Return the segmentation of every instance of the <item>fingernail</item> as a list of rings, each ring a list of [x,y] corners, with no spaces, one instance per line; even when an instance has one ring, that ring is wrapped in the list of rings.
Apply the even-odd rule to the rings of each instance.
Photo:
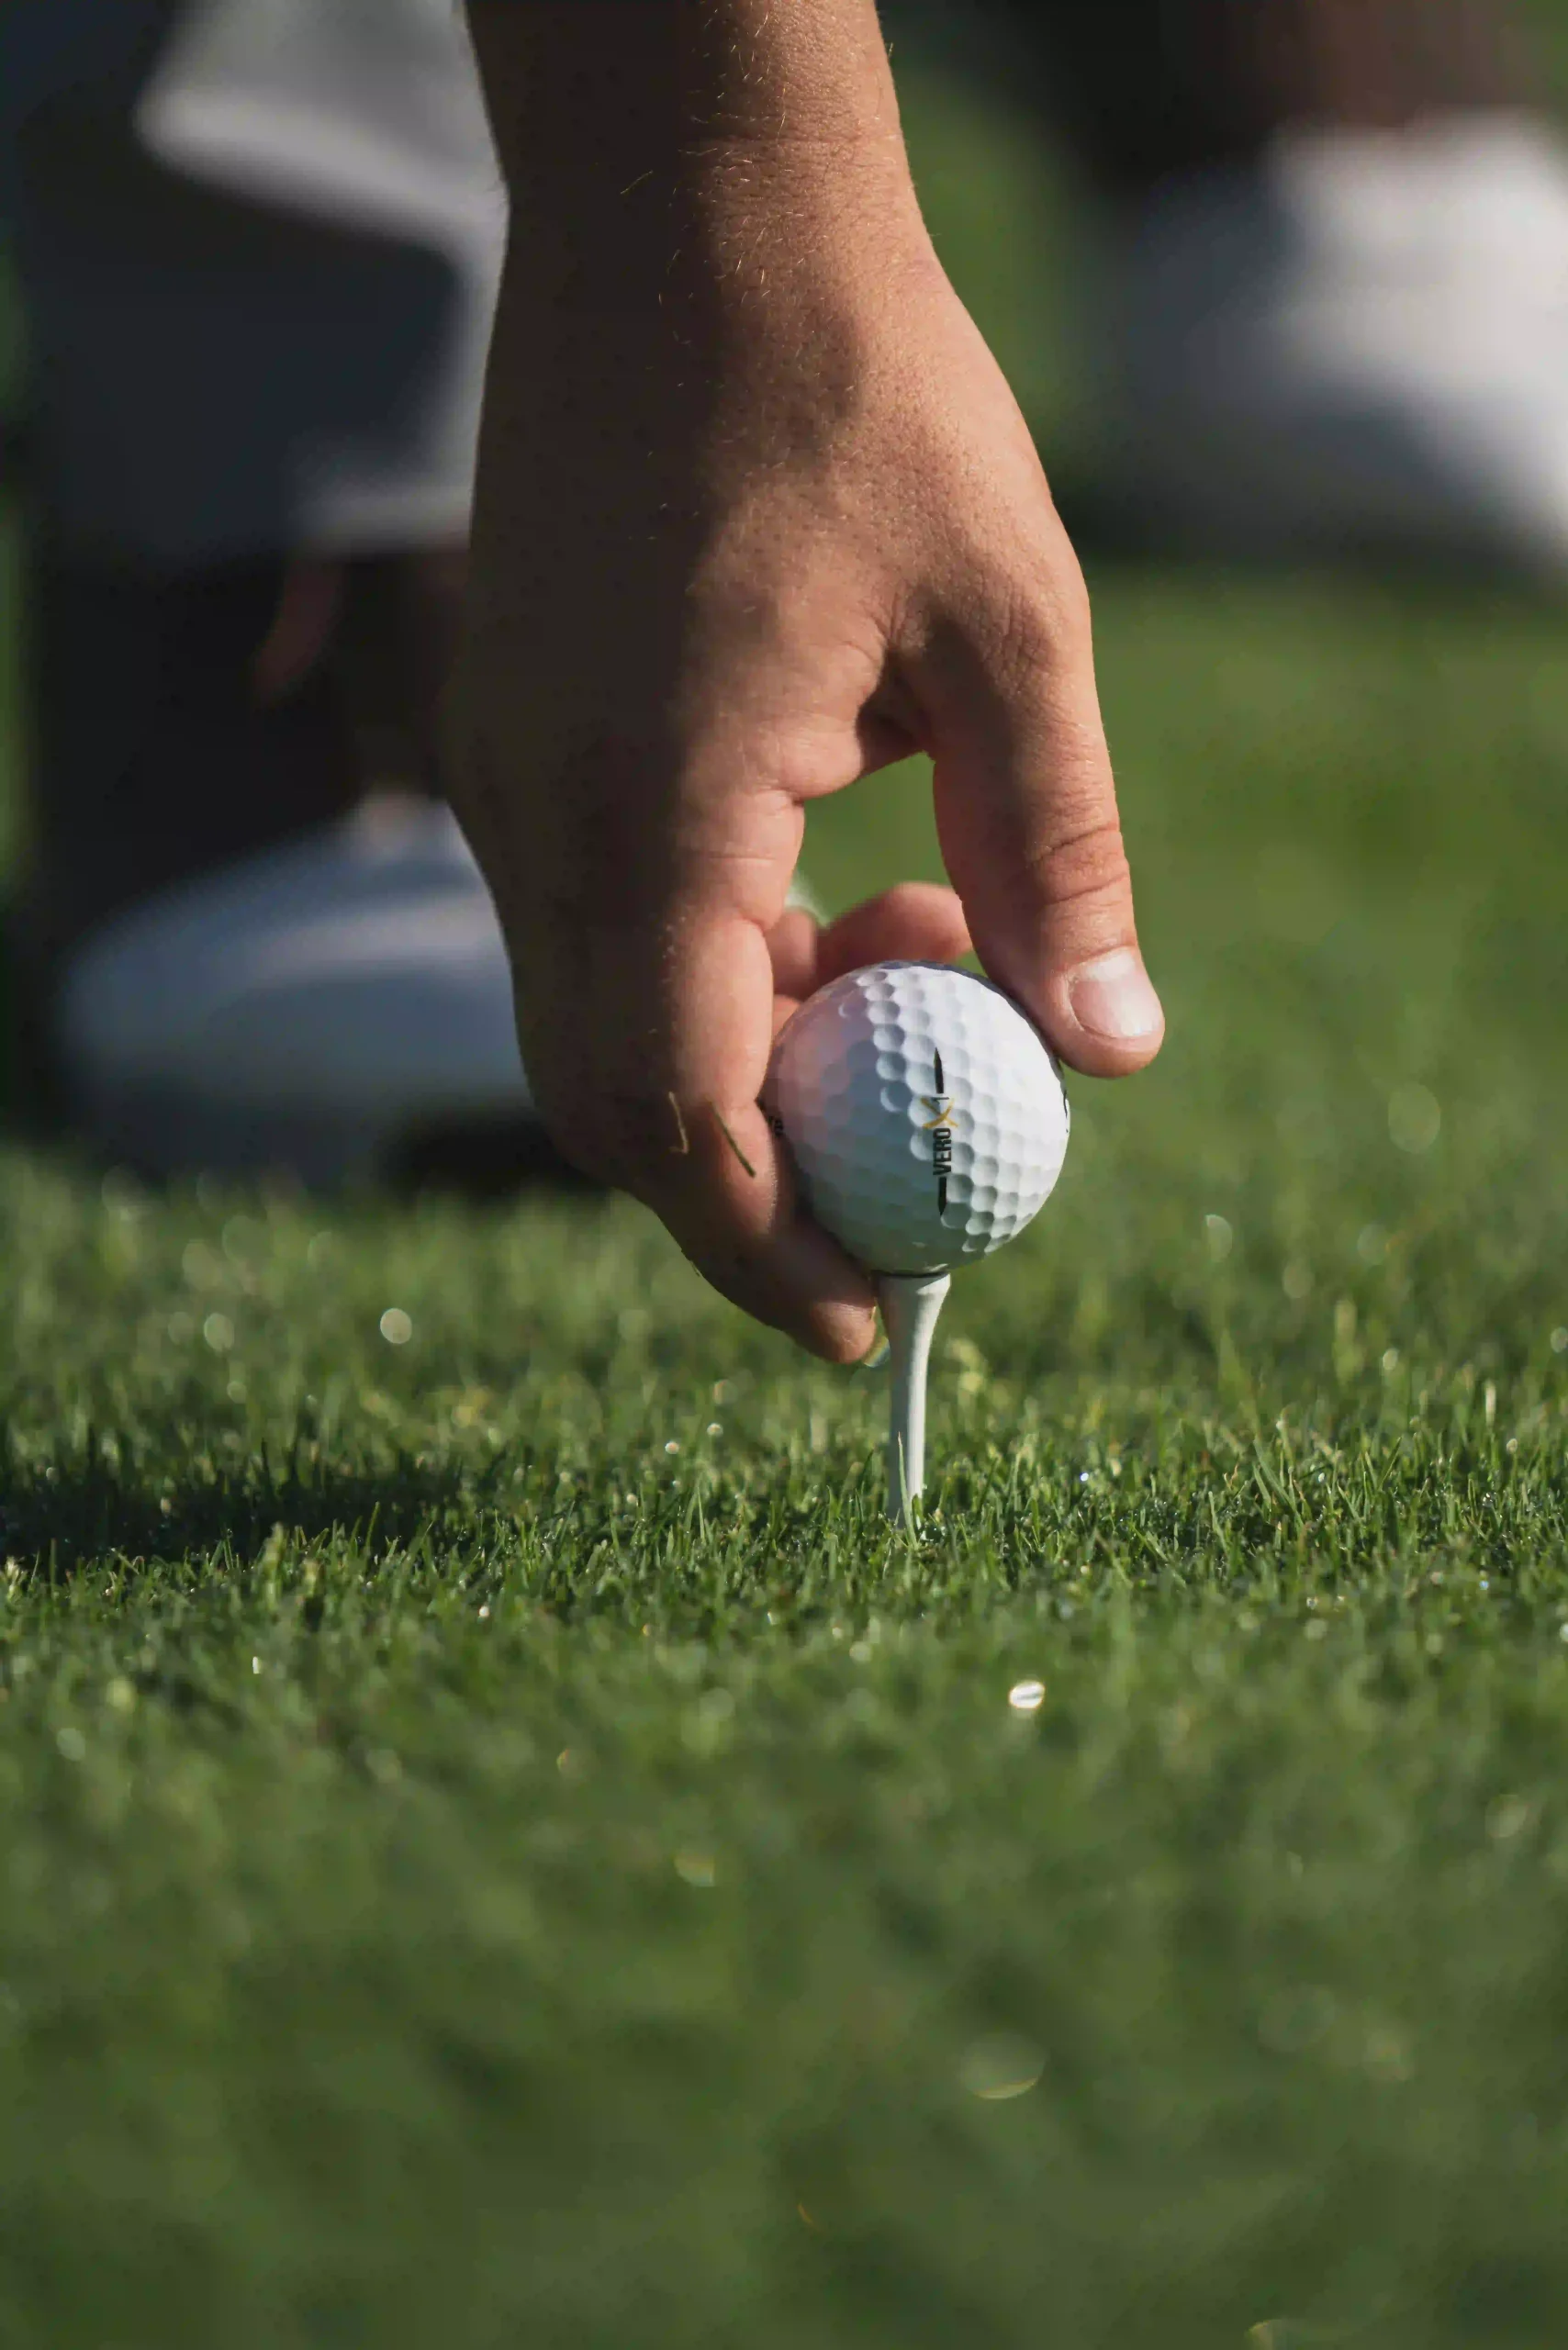
[[[1163,1019],[1159,1000],[1137,952],[1121,948],[1082,967],[1069,979],[1069,1002],[1078,1024],[1086,1033],[1109,1040],[1132,1042],[1158,1032]]]

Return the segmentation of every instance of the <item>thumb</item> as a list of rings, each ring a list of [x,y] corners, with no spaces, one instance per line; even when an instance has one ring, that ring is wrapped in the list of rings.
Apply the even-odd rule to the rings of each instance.
[[[934,757],[936,814],[941,848],[987,971],[1027,1009],[1068,1065],[1100,1077],[1129,1074],[1153,1059],[1163,1038],[1164,1015],[1138,948],[1130,878],[1095,684],[1086,592],[1070,554],[1071,591],[1053,596],[1036,616],[1020,615],[1015,596],[995,633],[970,624],[931,654],[917,682]]]

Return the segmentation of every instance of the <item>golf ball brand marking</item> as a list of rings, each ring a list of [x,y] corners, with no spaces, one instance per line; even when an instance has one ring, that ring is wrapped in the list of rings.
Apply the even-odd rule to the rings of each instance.
[[[941,1270],[989,1253],[1025,1227],[1053,1188],[1065,1153],[1070,1115],[1056,1064],[1043,1040],[1019,1007],[992,984],[946,966],[888,962],[846,974],[804,1004],[777,1039],[764,1099],[773,1126],[788,1143],[812,1212],[868,1270],[916,1275]]]
[[[938,1217],[945,1217],[947,1202],[948,1180],[952,1169],[952,1130],[950,1123],[953,1103],[944,1095],[944,1072],[940,1050],[934,1055],[936,1096],[926,1098],[925,1106],[936,1113],[926,1127],[933,1136],[933,1172],[936,1186]]]

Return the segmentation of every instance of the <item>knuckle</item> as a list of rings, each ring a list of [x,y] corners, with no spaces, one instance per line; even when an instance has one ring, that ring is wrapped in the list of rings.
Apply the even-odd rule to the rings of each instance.
[[[993,659],[999,671],[1022,687],[1034,687],[1052,680],[1081,658],[1092,633],[1088,592],[1080,566],[1070,554],[1032,549],[1008,564],[991,566],[983,603],[991,617]]]
[[[1060,638],[1055,611],[1048,600],[1013,583],[996,601],[993,612],[992,662],[997,672],[1015,687],[1033,688],[1054,676],[1060,664]]]
[[[1130,869],[1119,824],[1114,815],[1036,845],[1025,859],[1035,896],[1055,907],[1090,898],[1120,898],[1130,893]]]
[[[529,1069],[539,1111],[551,1139],[569,1163],[596,1181],[644,1198],[666,1184],[680,1155],[680,1135],[668,1102],[611,1089],[566,1086],[544,1076],[536,1078]]]

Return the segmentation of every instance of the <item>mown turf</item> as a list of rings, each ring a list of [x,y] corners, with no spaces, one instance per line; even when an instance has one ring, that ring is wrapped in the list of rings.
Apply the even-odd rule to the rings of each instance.
[[[0,1608],[0,2342],[22,2350],[424,2350],[424,2344],[943,2350],[958,2345],[1552,2350],[1568,2333],[1568,1528],[1562,918],[1568,827],[1568,652],[1559,615],[1488,591],[1107,570],[1095,579],[1105,691],[1170,1048],[1137,1086],[1078,1086],[1070,1168],[1033,1235],[958,1284],[935,1366],[933,1506],[918,1539],[894,1539],[879,1516],[879,1380],[815,1370],[710,1298],[635,1210],[534,1199],[506,1214],[195,1192],[169,1199],[15,1151],[0,1169],[4,1597]],[[933,856],[919,777],[902,773],[822,813],[812,867],[840,899]]]
[[[1554,999],[1568,668],[1553,617],[1482,598],[1421,608],[1388,590],[1127,575],[1099,582],[1107,692],[1174,1038],[1161,1073],[1119,1093],[1081,1085],[1072,1167],[1033,1236],[958,1285],[935,1368],[935,1505],[919,1541],[894,1539],[878,1515],[879,1380],[813,1370],[710,1298],[635,1210],[532,1201],[510,1214],[141,1192],[14,1157],[5,1171],[6,1586],[0,1647],[0,2334],[57,2349],[303,2343],[1214,2344],[1549,2344],[1566,2321],[1568,1690],[1562,1045]],[[824,826],[816,862],[835,886],[924,854],[917,781],[902,777]]]

